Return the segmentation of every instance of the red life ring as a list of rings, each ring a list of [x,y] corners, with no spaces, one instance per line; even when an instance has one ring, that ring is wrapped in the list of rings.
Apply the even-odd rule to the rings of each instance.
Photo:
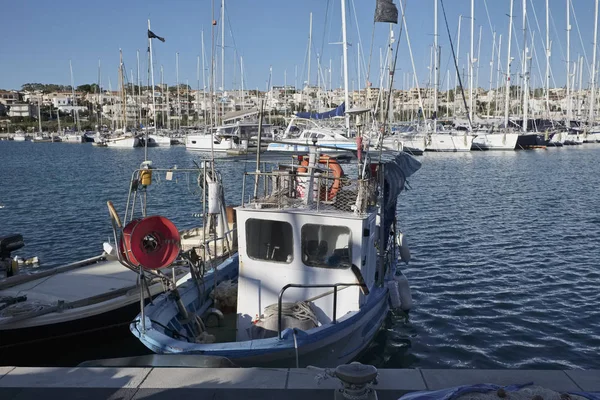
[[[122,256],[129,261],[132,265],[146,269],[154,270],[166,267],[173,263],[179,254],[180,248],[180,235],[174,224],[167,218],[160,216],[151,216],[145,218],[134,220],[124,227],[119,247]]]
[[[323,164],[327,166],[332,172],[334,177],[333,183],[329,189],[327,193],[326,199],[322,198],[321,200],[326,200],[331,201],[335,196],[341,187],[341,178],[343,175],[343,171],[336,159],[331,157],[327,155],[321,155],[318,161],[319,164]],[[296,170],[300,173],[305,173],[309,170],[307,169],[309,162],[307,158],[304,158],[301,163],[301,167]]]

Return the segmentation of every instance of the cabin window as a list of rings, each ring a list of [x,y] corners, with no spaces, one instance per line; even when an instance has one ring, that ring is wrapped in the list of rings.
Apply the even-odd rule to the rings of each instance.
[[[196,144],[196,141],[194,140],[190,141],[193,143],[191,144]]]
[[[277,262],[290,263],[293,261],[293,236],[292,227],[289,223],[279,221],[255,219],[248,219],[245,224],[246,232],[246,244],[247,254],[251,259]]]
[[[305,265],[309,266],[327,268],[350,268],[352,259],[351,254],[350,228],[342,226],[333,226],[313,224],[305,224],[301,230],[302,252],[302,258]]]

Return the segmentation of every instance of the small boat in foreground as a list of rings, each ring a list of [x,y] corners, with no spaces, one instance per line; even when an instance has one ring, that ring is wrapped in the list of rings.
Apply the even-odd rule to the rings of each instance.
[[[147,203],[153,196],[140,196],[137,192],[152,193],[148,189],[152,182],[152,174],[167,173],[166,181],[175,173],[198,174],[197,184],[203,186],[201,179],[203,171],[199,168],[170,170],[150,169],[150,162],[144,162],[143,167],[135,171],[131,178],[127,213],[124,225],[110,202],[109,209],[112,220],[125,234],[115,237],[116,246],[104,243],[104,254],[70,264],[29,275],[16,275],[0,281],[0,365],[21,365],[23,353],[37,354],[36,362],[52,363],[53,352],[64,352],[80,343],[82,348],[88,348],[93,343],[105,343],[106,341],[129,336],[127,327],[139,310],[139,306],[169,288],[176,288],[179,284],[188,280],[195,270],[189,270],[193,262],[201,262],[195,251],[205,245],[205,231],[201,228],[178,231],[164,230],[170,222],[161,216],[146,216]],[[209,251],[203,254],[202,262],[227,259],[232,253],[233,241],[213,240]],[[24,245],[20,234],[0,238],[0,261],[11,259],[10,254]],[[155,261],[150,269],[142,269],[138,263],[130,262],[129,253],[134,254],[141,260],[154,257]],[[167,234],[171,235],[178,245],[168,262],[161,258],[172,242]],[[133,200],[139,196],[142,200],[137,202]],[[147,234],[138,235],[148,228]],[[160,237],[151,235],[161,233]]]
[[[410,309],[411,301],[408,283],[398,266],[398,258],[408,259],[408,250],[397,225],[396,214],[397,197],[405,187],[406,179],[420,168],[420,163],[406,153],[377,153],[377,162],[367,154],[358,153],[359,163],[350,165],[353,177],[344,174],[341,164],[331,157],[320,154],[312,145],[310,155],[299,157],[296,163],[275,166],[271,172],[245,173],[243,186],[248,192],[241,199],[251,199],[236,208],[238,252],[223,262],[206,266],[206,272],[161,295],[145,307],[130,326],[131,331],[147,347],[157,354],[193,354],[227,359],[239,366],[297,367],[310,365],[335,366],[354,359],[366,349],[380,328],[390,308]]]

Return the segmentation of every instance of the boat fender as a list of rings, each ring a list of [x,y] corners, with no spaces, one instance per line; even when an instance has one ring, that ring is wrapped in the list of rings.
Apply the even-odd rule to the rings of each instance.
[[[401,302],[400,295],[397,283],[396,282],[392,280],[387,282],[386,285],[388,289],[391,306],[394,310],[401,307]]]
[[[400,297],[401,305],[401,309],[407,313],[412,307],[412,296],[411,291],[408,280],[402,272],[398,269],[394,276],[394,280],[398,287]]]
[[[410,250],[409,249],[407,239],[403,233],[399,232],[397,236],[397,244],[399,248],[400,256],[401,260],[407,264],[408,264],[411,258]]]

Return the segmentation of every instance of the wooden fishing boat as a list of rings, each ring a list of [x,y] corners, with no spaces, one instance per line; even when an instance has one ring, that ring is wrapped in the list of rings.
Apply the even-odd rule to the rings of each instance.
[[[411,305],[408,283],[398,268],[398,256],[407,254],[403,240],[397,240],[396,207],[398,196],[404,188],[406,179],[420,167],[419,163],[406,153],[377,154],[377,161],[358,153],[358,163],[349,165],[353,177],[344,173],[341,165],[331,157],[319,154],[317,146],[311,146],[311,153],[288,165],[277,165],[271,172],[244,173],[244,199],[251,199],[236,208],[238,253],[221,263],[208,265],[205,274],[200,274],[157,298],[145,307],[130,326],[131,331],[149,349],[158,354],[192,354],[225,358],[240,366],[298,367],[307,365],[334,366],[348,362],[365,350],[381,326],[390,306],[408,311]],[[247,177],[255,182],[246,184]]]

